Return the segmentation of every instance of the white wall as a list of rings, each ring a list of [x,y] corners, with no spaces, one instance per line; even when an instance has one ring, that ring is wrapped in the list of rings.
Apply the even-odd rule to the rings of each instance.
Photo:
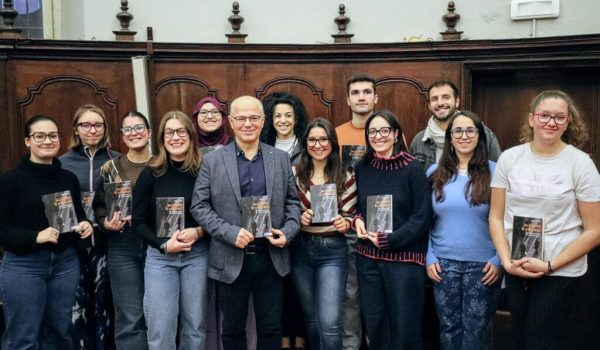
[[[406,36],[421,36],[441,41],[439,32],[446,29],[441,17],[446,13],[448,0],[240,0],[240,13],[245,19],[240,32],[248,34],[246,43],[283,43],[300,44],[333,43],[331,35],[338,32],[333,20],[337,15],[339,3],[346,4],[346,15],[352,19],[347,31],[354,34],[353,43],[402,42]],[[153,26],[155,42],[227,43],[227,39],[224,34],[232,32],[227,19],[231,14],[232,0],[129,0],[129,12],[135,16],[129,28],[136,31],[135,41],[146,41],[146,27]],[[510,16],[510,0],[455,0],[456,12],[462,16],[456,28],[464,32],[463,39],[484,39],[527,38],[531,36],[531,21],[511,21]],[[115,40],[112,31],[120,28],[115,16],[120,10],[120,1],[116,0],[62,0],[62,39],[80,39]],[[600,33],[600,22],[597,18],[599,0],[561,0],[559,18],[537,20],[537,37]],[[78,18],[79,13],[83,13],[83,18]]]

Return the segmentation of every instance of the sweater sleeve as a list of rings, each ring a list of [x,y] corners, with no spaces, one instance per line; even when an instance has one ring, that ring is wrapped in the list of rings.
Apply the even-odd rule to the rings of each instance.
[[[416,163],[415,166],[410,166],[408,169],[409,185],[411,190],[412,212],[406,221],[387,236],[387,240],[389,245],[389,249],[394,250],[399,250],[408,245],[422,238],[422,236],[427,234],[430,226],[432,214],[429,184],[426,176],[422,169]]]
[[[9,251],[19,254],[24,254],[32,252],[37,249],[37,245],[36,241],[38,232],[34,230],[20,228],[12,224],[11,218],[13,217],[14,205],[13,201],[19,198],[17,193],[18,191],[17,185],[11,179],[8,173],[0,178],[0,246]]]
[[[156,179],[152,173],[152,168],[146,167],[139,176],[133,193],[132,218],[133,229],[135,233],[141,236],[143,240],[153,247],[158,249],[163,241],[156,236],[156,234],[152,202],[154,199],[152,195]]]

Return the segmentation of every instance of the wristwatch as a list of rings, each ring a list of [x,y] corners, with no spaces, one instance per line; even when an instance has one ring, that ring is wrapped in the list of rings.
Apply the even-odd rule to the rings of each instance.
[[[166,252],[167,242],[163,242],[159,247],[159,250],[161,254],[166,254]]]

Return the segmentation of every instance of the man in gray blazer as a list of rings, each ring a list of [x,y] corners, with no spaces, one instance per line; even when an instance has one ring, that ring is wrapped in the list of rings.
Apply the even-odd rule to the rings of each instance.
[[[259,137],[265,120],[261,102],[251,96],[242,96],[232,102],[228,119],[235,136],[234,142],[205,156],[196,182],[192,201],[191,212],[194,218],[212,238],[209,255],[209,277],[218,281],[219,292],[222,299],[223,321],[222,342],[225,350],[246,350],[245,328],[250,292],[253,296],[257,327],[257,349],[279,349],[281,340],[282,292],[282,277],[291,271],[287,245],[299,231],[300,205],[289,160],[286,153],[260,142]],[[240,198],[269,195],[272,226],[272,237],[256,238],[243,225]]]

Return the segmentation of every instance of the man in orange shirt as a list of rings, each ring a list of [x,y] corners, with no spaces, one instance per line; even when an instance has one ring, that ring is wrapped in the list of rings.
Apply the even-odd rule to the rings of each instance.
[[[347,103],[352,112],[352,119],[336,128],[337,138],[343,153],[345,153],[346,164],[353,159],[358,160],[362,155],[360,145],[364,154],[366,142],[364,129],[368,118],[373,112],[378,100],[375,85],[375,79],[367,75],[357,74],[350,77],[346,83]],[[342,311],[342,322],[344,330],[343,343],[343,349],[357,350],[361,347],[362,332],[360,307],[357,280],[355,247],[357,240],[356,232],[350,231],[346,235],[348,244],[349,264],[345,298]]]

